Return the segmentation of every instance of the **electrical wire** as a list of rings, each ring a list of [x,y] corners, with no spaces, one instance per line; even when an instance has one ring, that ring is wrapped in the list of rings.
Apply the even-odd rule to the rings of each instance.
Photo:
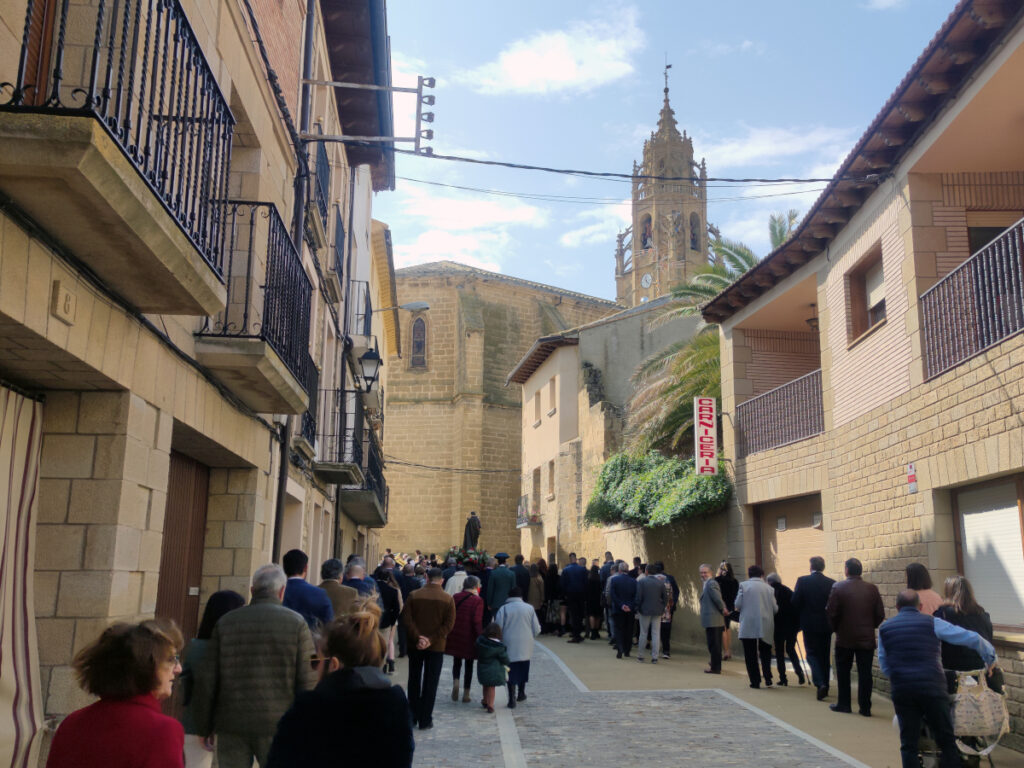
[[[434,466],[401,460],[389,455],[385,454],[388,465],[394,465],[429,471],[442,472],[450,472],[456,474],[480,474],[484,475],[499,474],[514,474],[522,477],[520,470],[489,469],[477,468],[465,468]]]
[[[557,174],[599,178],[657,181],[669,181],[747,183],[828,183],[837,179],[832,178],[746,178],[712,177],[703,178],[695,176],[667,176],[591,171],[576,169],[564,169],[535,165],[431,153],[427,154],[413,150],[399,149],[395,148],[396,153],[432,159],[523,170],[530,170]],[[867,181],[877,178],[877,173],[862,177],[843,177],[843,180],[860,180]]]
[[[452,184],[400,176],[395,177],[400,180],[426,185],[512,198],[547,202],[613,206],[629,204],[629,200],[619,198],[597,197],[518,192]],[[707,198],[707,202],[725,202],[791,196],[813,193],[820,193],[823,187],[750,195],[741,195]]]

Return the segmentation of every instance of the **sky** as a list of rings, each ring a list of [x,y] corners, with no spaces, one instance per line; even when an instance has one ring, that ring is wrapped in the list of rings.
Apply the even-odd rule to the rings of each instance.
[[[433,130],[434,153],[565,169],[630,173],[656,123],[662,105],[665,63],[669,63],[670,100],[680,129],[693,137],[695,159],[706,158],[709,177],[828,178],[832,175],[953,8],[955,0],[622,0],[608,3],[567,0],[492,2],[392,0],[387,4],[394,86],[415,86],[417,74],[436,78]],[[630,182],[484,166],[398,154],[396,190],[376,195],[373,216],[391,227],[396,268],[440,260],[450,260],[605,298],[614,298],[614,236],[630,223]],[[726,237],[747,243],[761,257],[769,252],[768,216],[791,208],[806,214],[824,183],[758,185],[711,182],[708,188],[708,219]],[[394,94],[396,136],[414,134],[415,95]]]

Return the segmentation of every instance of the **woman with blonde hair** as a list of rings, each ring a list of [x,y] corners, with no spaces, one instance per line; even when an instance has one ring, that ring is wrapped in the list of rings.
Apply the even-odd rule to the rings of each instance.
[[[972,586],[968,580],[961,575],[947,577],[944,584],[945,601],[934,613],[935,617],[940,618],[952,624],[974,631],[989,642],[993,643],[993,628],[989,614],[976,602]],[[949,672],[979,670],[986,666],[980,655],[975,651],[966,647],[942,642],[941,647],[942,666],[946,671],[951,694],[956,690],[956,675]],[[989,687],[1002,694],[1003,673],[996,667],[986,679]]]
[[[182,723],[161,713],[161,701],[171,697],[175,677],[182,671],[178,656],[184,643],[181,633],[172,620],[156,619],[135,624],[117,623],[106,629],[97,640],[80,651],[74,658],[73,666],[79,685],[100,700],[70,714],[56,730],[47,760],[47,768],[183,768],[184,731]]]
[[[334,764],[343,753],[347,762],[384,765],[399,768],[411,766],[414,747],[411,717],[407,698],[401,687],[393,684],[381,669],[387,653],[387,645],[379,630],[381,611],[373,598],[362,598],[353,605],[352,612],[333,621],[326,630],[325,656],[320,663],[321,679],[314,690],[300,694],[279,723],[266,768]]]

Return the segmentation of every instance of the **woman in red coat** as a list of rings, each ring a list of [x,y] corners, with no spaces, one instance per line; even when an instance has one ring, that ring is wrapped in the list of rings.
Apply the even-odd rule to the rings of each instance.
[[[463,586],[463,591],[455,595],[456,617],[455,624],[446,641],[445,654],[453,656],[453,681],[452,700],[457,702],[459,691],[459,677],[465,661],[463,702],[469,702],[474,662],[476,655],[475,641],[482,633],[484,602],[479,596],[480,582],[479,578],[471,575],[466,577]]]
[[[171,696],[174,678],[182,671],[178,655],[184,642],[175,622],[157,619],[136,624],[118,623],[105,630],[99,639],[76,655],[73,665],[80,684],[89,693],[99,697],[98,702],[69,714],[56,731],[46,764],[48,768],[183,768],[184,731],[180,722],[161,713],[160,701]]]

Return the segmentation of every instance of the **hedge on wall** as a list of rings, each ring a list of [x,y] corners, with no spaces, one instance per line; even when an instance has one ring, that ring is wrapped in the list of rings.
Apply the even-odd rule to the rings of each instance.
[[[639,455],[620,453],[613,456],[602,467],[593,495],[588,504],[584,519],[586,523],[605,525],[621,523],[649,527],[663,526],[678,520],[717,513],[725,508],[732,494],[732,486],[721,464],[716,476],[697,476],[692,462],[663,456],[658,451]]]

